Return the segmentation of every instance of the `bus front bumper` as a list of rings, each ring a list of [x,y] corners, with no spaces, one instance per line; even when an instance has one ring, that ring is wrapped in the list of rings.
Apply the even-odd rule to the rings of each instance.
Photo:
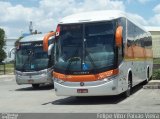
[[[85,86],[85,84],[84,82],[84,86],[74,86],[74,84],[70,85],[71,86],[67,85],[69,86],[63,84],[57,83],[59,82],[54,81],[55,91],[56,95],[59,96],[100,96],[109,95],[107,96],[112,95],[117,95],[121,93],[122,92],[118,91],[118,82],[117,80],[119,79],[116,79],[112,80],[108,82],[103,83],[99,85],[95,85]],[[80,85],[80,82],[79,83]]]
[[[16,76],[16,80],[17,84],[21,85],[22,84],[43,84],[52,83],[52,79],[46,75],[38,75],[40,76],[36,75],[38,76]]]

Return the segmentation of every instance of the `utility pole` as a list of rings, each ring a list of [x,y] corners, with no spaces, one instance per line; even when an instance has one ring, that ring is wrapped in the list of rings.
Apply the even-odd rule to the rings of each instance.
[[[29,28],[30,34],[34,33],[33,32],[33,26],[32,21],[30,21]]]

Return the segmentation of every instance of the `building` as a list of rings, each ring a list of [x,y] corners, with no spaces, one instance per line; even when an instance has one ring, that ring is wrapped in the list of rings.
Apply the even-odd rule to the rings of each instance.
[[[7,58],[4,60],[7,62],[14,59],[14,55],[12,54],[10,59],[8,55],[8,54],[11,48],[16,47],[14,45],[16,40],[18,39],[12,38],[8,38],[4,40],[6,40],[6,46],[5,44],[4,49],[7,55]]]
[[[160,27],[156,27],[148,26],[145,28],[151,33],[152,37],[152,41],[153,53],[153,57],[156,58],[160,58]]]

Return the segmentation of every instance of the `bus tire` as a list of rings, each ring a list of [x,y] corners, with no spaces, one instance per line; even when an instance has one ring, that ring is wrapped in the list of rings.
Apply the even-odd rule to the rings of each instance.
[[[146,84],[148,83],[150,79],[149,74],[149,66],[147,69],[147,77],[145,81],[145,85]]]
[[[124,92],[124,96],[127,97],[129,97],[131,95],[132,91],[132,75],[133,74],[129,73],[128,78],[128,87],[126,91]]]
[[[32,84],[32,86],[34,89],[38,89],[40,85],[41,84]]]

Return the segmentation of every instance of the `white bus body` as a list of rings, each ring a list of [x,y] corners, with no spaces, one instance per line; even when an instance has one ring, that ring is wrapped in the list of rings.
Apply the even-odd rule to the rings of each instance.
[[[53,75],[55,90],[56,95],[63,96],[92,96],[113,95],[117,95],[125,92],[126,97],[130,95],[132,87],[144,81],[148,81],[152,75],[153,60],[152,59],[152,44],[151,37],[150,33],[146,31],[143,27],[139,25],[129,18],[127,14],[117,11],[97,11],[93,12],[89,12],[77,14],[66,17],[60,21],[57,27],[56,34],[56,51],[55,49],[56,57],[56,61],[54,69]]]

